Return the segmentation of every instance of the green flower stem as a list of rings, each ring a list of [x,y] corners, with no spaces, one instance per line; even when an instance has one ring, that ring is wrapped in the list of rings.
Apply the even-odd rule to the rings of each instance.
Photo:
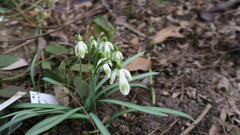
[[[79,70],[79,84],[80,82],[79,89],[80,95],[80,99],[83,103],[83,89],[82,84],[83,80],[82,71],[82,60],[83,59],[79,58],[79,65],[80,63]]]

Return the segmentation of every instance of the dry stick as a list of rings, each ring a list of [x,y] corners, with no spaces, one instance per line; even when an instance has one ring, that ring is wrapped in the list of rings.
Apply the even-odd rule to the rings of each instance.
[[[10,49],[3,52],[2,54],[5,54],[16,50],[34,41],[36,40],[34,39],[30,39],[32,40],[27,40],[27,41],[15,47]]]
[[[207,106],[205,108],[198,117],[188,128],[183,131],[180,135],[185,135],[189,134],[189,133],[196,125],[200,123],[200,122],[205,116],[209,111],[211,109],[212,105],[211,104],[207,104]]]
[[[146,38],[146,35],[142,33],[135,28],[134,28],[127,23],[126,22],[119,24],[130,30],[136,34],[137,34],[142,37]],[[101,0],[102,4],[105,6],[112,16],[116,19],[117,18],[116,14],[112,11],[106,3],[105,0]]]

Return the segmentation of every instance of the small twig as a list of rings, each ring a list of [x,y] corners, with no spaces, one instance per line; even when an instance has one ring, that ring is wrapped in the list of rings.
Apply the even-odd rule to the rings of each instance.
[[[161,133],[161,135],[163,135],[169,131],[171,130],[171,129],[179,120],[178,119],[176,120],[171,124],[170,124],[169,128],[168,128]]]
[[[207,104],[207,106],[205,108],[198,117],[188,128],[183,131],[180,135],[188,135],[191,130],[198,124],[200,123],[200,122],[205,116],[209,111],[211,109],[212,105],[211,104]]]
[[[27,45],[32,42],[36,40],[34,39],[30,39],[32,40],[26,40],[28,41],[24,42],[21,44],[15,47],[10,49],[3,52],[2,54],[5,54],[16,50],[26,45]]]

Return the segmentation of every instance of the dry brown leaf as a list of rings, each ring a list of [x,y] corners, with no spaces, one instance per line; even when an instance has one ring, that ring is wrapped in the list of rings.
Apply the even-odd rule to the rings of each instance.
[[[138,37],[135,37],[129,42],[134,45],[139,45],[139,38]]]
[[[227,111],[224,107],[223,109],[222,107],[220,115],[220,119],[224,122],[225,122],[227,115]]]
[[[183,27],[170,26],[172,27],[168,27],[161,30],[153,37],[153,41],[156,43],[161,43],[166,40],[166,39],[170,37],[182,38],[185,36],[181,34],[180,31],[182,28]]]
[[[126,69],[128,69],[130,71],[138,71],[136,70],[148,71],[151,67],[151,61],[145,58],[138,58],[134,60],[134,61],[127,65]]]
[[[208,135],[217,135],[218,133],[218,127],[214,124],[213,124],[210,129],[208,133]]]

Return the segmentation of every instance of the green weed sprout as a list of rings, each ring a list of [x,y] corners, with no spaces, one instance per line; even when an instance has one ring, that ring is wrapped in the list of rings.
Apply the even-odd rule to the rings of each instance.
[[[111,121],[125,113],[141,111],[150,114],[165,117],[171,114],[183,117],[192,120],[194,119],[185,113],[170,109],[152,106],[142,106],[134,104],[113,99],[108,99],[109,96],[118,91],[124,96],[129,95],[131,87],[140,87],[148,90],[148,87],[142,84],[134,82],[134,81],[150,76],[159,74],[156,72],[150,72],[132,76],[128,70],[123,68],[137,58],[143,55],[143,52],[137,54],[129,58],[125,62],[123,59],[123,55],[121,51],[105,37],[97,41],[91,36],[87,44],[83,40],[81,36],[77,34],[77,43],[74,49],[75,57],[78,60],[74,63],[78,65],[77,83],[78,83],[77,91],[71,91],[72,87],[77,87],[71,83],[71,81],[61,81],[46,76],[42,78],[45,81],[55,85],[61,85],[68,88],[72,97],[78,97],[77,101],[79,101],[79,107],[68,107],[57,105],[42,104],[20,103],[9,106],[12,108],[20,110],[4,116],[0,118],[1,119],[11,118],[11,120],[0,127],[0,133],[8,129],[8,133],[11,133],[19,127],[24,120],[43,115],[48,115],[49,117],[37,123],[30,129],[26,133],[26,135],[38,135],[48,130],[67,119],[80,119],[84,121],[91,121],[98,128],[94,132],[100,132],[104,135],[110,135],[110,133],[107,129]],[[118,112],[109,118],[106,122],[102,123],[97,114],[99,105],[104,103],[110,103],[126,107],[127,109]],[[66,64],[61,63],[59,67],[66,69]],[[84,64],[88,66],[88,70],[82,68]],[[104,77],[101,72],[104,72]],[[69,76],[66,73],[65,76]]]

